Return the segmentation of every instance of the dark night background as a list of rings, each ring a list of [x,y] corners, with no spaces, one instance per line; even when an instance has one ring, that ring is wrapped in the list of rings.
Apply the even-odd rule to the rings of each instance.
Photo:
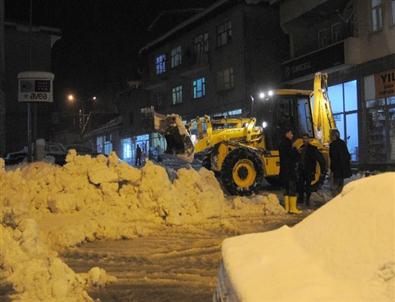
[[[122,88],[128,79],[135,79],[139,77],[137,54],[140,47],[160,34],[160,32],[148,32],[147,29],[154,19],[162,12],[168,10],[184,10],[190,8],[203,8],[214,2],[213,0],[115,0],[33,0],[33,24],[59,28],[62,32],[62,38],[54,45],[52,54],[53,70],[56,76],[55,85],[55,102],[62,108],[64,96],[71,91],[81,97],[98,96],[99,101],[106,101],[110,90]],[[29,0],[5,0],[6,20],[27,23],[29,19]],[[173,16],[171,24],[161,24],[160,29],[164,31],[172,26],[177,20]]]

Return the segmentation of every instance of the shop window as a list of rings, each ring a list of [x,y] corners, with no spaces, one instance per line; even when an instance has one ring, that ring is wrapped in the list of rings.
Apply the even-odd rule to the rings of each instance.
[[[351,111],[358,110],[358,106],[357,87],[357,82],[358,81],[355,80],[344,83],[344,96],[345,106],[344,111]]]
[[[370,162],[378,162],[383,163],[389,161],[395,161],[395,96],[376,100],[367,100],[367,106],[369,103],[367,119],[368,139],[368,154]]]
[[[371,0],[371,29],[373,32],[381,30],[383,27],[383,21],[382,0]]]
[[[130,161],[132,157],[132,143],[131,138],[125,138],[124,140],[123,138],[121,142],[122,146],[122,156],[123,160],[128,161]]]
[[[173,68],[181,64],[182,60],[182,57],[181,46],[179,46],[171,50],[171,67]]]
[[[343,102],[343,85],[341,84],[337,85],[336,85],[328,87],[328,91],[329,97],[331,104],[333,113],[337,113],[342,112],[344,111]]]
[[[105,136],[104,145],[104,154],[109,155],[113,150],[112,140],[112,136],[111,135],[107,135]]]
[[[359,137],[358,132],[358,112],[357,81],[353,80],[351,81],[328,87],[328,93],[337,128],[339,131],[342,139],[346,141],[350,153],[354,162],[358,160]]]
[[[161,54],[156,57],[156,62],[155,60],[156,66],[156,74],[158,75],[164,73],[166,70],[166,56],[165,54]]]
[[[226,90],[230,89],[234,87],[234,75],[233,68],[229,68],[222,70],[217,73],[217,86],[218,90]]]
[[[223,46],[227,44],[231,41],[232,35],[232,26],[231,21],[227,21],[217,26],[216,31],[216,37],[217,47],[219,47]]]
[[[172,105],[174,105],[181,104],[182,102],[183,97],[182,92],[183,94],[182,87],[183,86],[177,86],[173,88],[172,89]]]
[[[195,99],[203,97],[206,95],[206,85],[205,78],[203,77],[193,81],[193,98]]]
[[[96,147],[97,153],[103,153],[104,151],[104,137],[102,136],[100,136],[96,138]]]

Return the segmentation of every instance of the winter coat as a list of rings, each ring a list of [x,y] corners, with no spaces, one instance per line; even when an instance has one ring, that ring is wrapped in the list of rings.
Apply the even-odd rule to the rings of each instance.
[[[350,177],[352,175],[350,163],[351,157],[346,144],[343,140],[338,139],[330,143],[330,168],[334,178],[337,179],[342,178],[342,179]]]
[[[279,146],[280,166],[280,180],[284,183],[291,181],[296,181],[297,179],[296,168],[298,160],[299,155],[295,148],[292,145],[292,141],[286,138],[283,138]]]
[[[321,167],[325,167],[325,162],[318,149],[314,146],[310,144],[307,145],[302,147],[298,173],[307,177],[311,177],[315,175],[317,161],[319,163]],[[320,171],[324,174],[326,172],[324,171]]]

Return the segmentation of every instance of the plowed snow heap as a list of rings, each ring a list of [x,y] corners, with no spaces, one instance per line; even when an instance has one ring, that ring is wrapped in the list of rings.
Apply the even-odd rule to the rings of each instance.
[[[348,184],[340,195],[301,222],[293,228],[284,227],[272,232],[240,236],[224,240],[223,247],[224,269],[230,285],[229,296],[233,296],[233,301],[257,302],[262,301],[288,301],[311,302],[319,301],[364,302],[395,302],[395,173],[387,173],[358,180]]]
[[[4,171],[4,161],[0,160],[0,286],[7,284],[13,289],[13,299],[20,301],[92,301],[84,290],[87,286],[103,284],[112,279],[98,268],[93,268],[87,275],[76,274],[59,259],[54,251],[74,245],[85,240],[129,238],[146,234],[166,225],[190,225],[207,222],[212,218],[218,218],[219,223],[226,223],[226,215],[241,215],[249,212],[261,215],[284,213],[275,195],[257,196],[251,201],[244,198],[226,199],[213,174],[207,170],[181,169],[177,171],[177,178],[171,183],[164,168],[148,162],[141,170],[133,168],[118,159],[115,152],[108,157],[78,156],[75,151],[70,151],[66,159],[67,164],[63,167],[42,163],[34,163],[9,172]]]

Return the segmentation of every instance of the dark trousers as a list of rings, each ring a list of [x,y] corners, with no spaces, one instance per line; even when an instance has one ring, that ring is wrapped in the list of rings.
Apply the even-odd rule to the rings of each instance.
[[[141,156],[136,156],[135,165],[137,166],[141,166]]]
[[[311,190],[311,183],[314,177],[313,175],[309,175],[302,173],[299,175],[298,186],[297,184],[298,189],[298,193],[299,201],[301,202],[305,202],[307,206],[310,202]]]
[[[296,181],[292,180],[289,180],[284,182],[284,195],[289,196],[296,196]]]
[[[344,179],[342,178],[333,178],[332,189],[332,196],[334,197],[341,193],[343,189],[344,185]]]

